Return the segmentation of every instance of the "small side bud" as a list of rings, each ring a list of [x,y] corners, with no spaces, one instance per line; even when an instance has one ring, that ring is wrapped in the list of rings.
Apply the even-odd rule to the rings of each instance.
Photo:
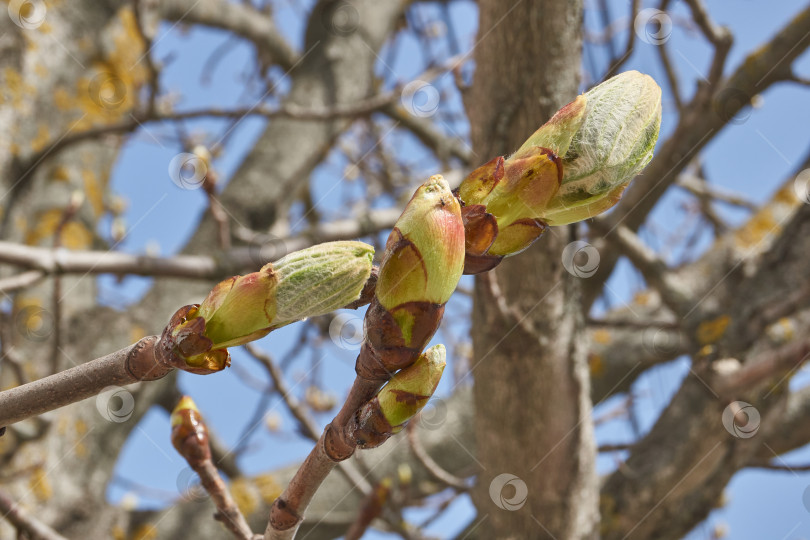
[[[171,428],[171,440],[174,447],[193,468],[198,466],[203,462],[211,459],[211,454],[206,426],[193,400],[188,396],[183,396],[173,411],[170,418]]]
[[[437,345],[427,350],[410,366],[397,372],[372,400],[365,404],[356,414],[354,420],[349,426],[351,437],[359,448],[372,448],[380,445],[392,435],[402,430],[406,423],[425,406],[437,387],[446,364],[446,351],[444,345]]]

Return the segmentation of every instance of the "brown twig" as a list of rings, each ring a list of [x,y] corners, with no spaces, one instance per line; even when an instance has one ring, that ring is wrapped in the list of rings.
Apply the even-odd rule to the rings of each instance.
[[[794,371],[810,358],[810,339],[803,339],[783,346],[775,350],[764,352],[749,361],[739,369],[720,378],[716,383],[711,385],[716,393],[722,397],[733,397],[778,375]]]
[[[611,61],[608,69],[603,77],[604,81],[613,76],[630,57],[633,52],[636,33],[632,27],[629,32],[626,46],[622,55],[618,57],[614,57]],[[630,11],[630,21],[634,21],[637,13],[638,13],[640,1],[638,0],[632,0]]]
[[[0,426],[6,426],[30,417],[38,415],[99,394],[107,386],[121,386],[141,381],[157,380],[172,371],[158,362],[155,352],[158,336],[148,336],[134,344],[102,357],[35,381],[7,390],[0,392]]]
[[[199,475],[201,484],[211,497],[218,511],[214,517],[219,521],[237,538],[241,540],[252,540],[254,535],[245,518],[235,503],[212,460],[208,459],[196,464],[189,463],[193,469]]]
[[[38,520],[38,519],[23,509],[15,502],[4,491],[0,491],[0,511],[5,518],[15,527],[20,535],[33,540],[67,540],[66,538]]]
[[[51,359],[50,374],[57,373],[60,368],[60,360],[62,336],[62,309],[61,305],[62,295],[62,281],[59,275],[55,274],[53,280],[52,299],[53,331],[51,353]],[[63,211],[54,233],[52,248],[56,251],[62,247],[62,236],[65,228],[76,215],[84,199],[82,192],[74,192]]]
[[[29,270],[6,278],[0,279],[0,294],[4,293],[6,294],[33,286],[45,279],[46,273],[40,270]]]
[[[5,426],[42,413],[62,407],[98,394],[108,386],[121,386],[141,381],[152,381],[163,377],[173,370],[165,362],[160,360],[158,336],[149,336],[142,339],[137,343],[105,356],[82,364],[72,368],[26,384],[0,392],[0,426]],[[360,297],[345,308],[353,309],[360,307],[373,293],[373,289],[368,283]],[[376,276],[373,271],[369,281],[376,284]]]

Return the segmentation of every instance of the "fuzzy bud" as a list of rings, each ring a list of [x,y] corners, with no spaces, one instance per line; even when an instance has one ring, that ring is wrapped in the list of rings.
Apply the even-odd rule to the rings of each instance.
[[[519,253],[531,245],[549,225],[562,225],[594,217],[615,205],[627,185],[649,163],[658,135],[661,118],[661,90],[650,76],[631,71],[616,76],[588,91],[561,109],[541,127],[509,158],[498,157],[475,170],[463,181],[456,193],[465,206],[462,210],[466,235],[465,273],[477,273],[491,269],[504,257]]]
[[[289,254],[275,263],[269,263],[256,272],[242,276],[232,277],[217,284],[201,304],[186,306],[176,312],[161,339],[168,350],[168,363],[180,369],[202,374],[218,371],[229,365],[228,347],[238,346],[263,337],[273,330],[304,318],[322,315],[349,304],[359,297],[372,269],[373,247],[361,242],[343,241],[325,243]]]
[[[539,217],[551,225],[562,225],[593,217],[614,206],[629,183],[651,161],[659,133],[661,118],[661,89],[652,78],[636,71],[630,71],[618,75],[593,88],[585,94],[587,103],[583,122],[572,138],[570,146],[564,155],[562,184],[558,193]]]

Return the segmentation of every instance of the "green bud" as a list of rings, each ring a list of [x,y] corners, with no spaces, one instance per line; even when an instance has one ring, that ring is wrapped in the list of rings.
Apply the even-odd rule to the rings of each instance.
[[[326,243],[292,253],[274,263],[267,264],[259,271],[243,276],[236,276],[218,283],[200,305],[185,306],[176,313],[164,332],[163,340],[170,344],[171,352],[180,358],[169,359],[168,363],[181,369],[202,374],[218,371],[229,365],[229,356],[226,349],[258,339],[275,329],[300,319],[321,315],[343,307],[358,298],[372,271],[373,247],[361,242],[341,241]]]
[[[397,372],[392,378],[380,391],[377,396],[383,415],[392,427],[393,434],[400,431],[406,422],[419,412],[427,403],[438,385],[446,364],[446,350],[444,345],[439,344],[426,350],[412,365]]]
[[[353,422],[347,426],[350,437],[359,448],[372,448],[380,445],[392,435],[400,431],[410,419],[414,416],[425,406],[437,387],[446,364],[445,360],[446,352],[443,345],[437,345],[427,350],[411,365],[398,371],[374,398],[361,407],[355,415]]]
[[[435,175],[417,189],[389,236],[381,265],[376,295],[382,306],[389,310],[409,302],[446,303],[455,289],[462,273],[464,261],[464,231],[458,202],[451,192],[447,183],[441,175]]]
[[[628,184],[651,159],[661,122],[661,90],[650,76],[631,71],[616,76],[590,90],[561,109],[541,127],[509,158],[496,158],[475,170],[460,185],[456,195],[465,205],[462,210],[466,237],[465,273],[477,273],[491,269],[504,257],[519,253],[533,243],[548,225],[563,225],[596,216],[615,205]]]
[[[630,71],[618,75],[591,89],[584,96],[587,101],[584,120],[574,136],[563,160],[563,177],[560,189],[545,211],[539,217],[551,225],[561,225],[593,217],[615,205],[627,185],[651,160],[659,132],[661,117],[661,89],[652,78],[636,71]]]
[[[276,319],[273,324],[278,327],[301,319],[322,315],[343,307],[358,299],[371,273],[374,248],[362,242],[354,241],[337,241],[322,244],[291,253],[272,265],[279,280],[276,292]]]
[[[212,348],[226,348],[244,343],[243,339],[255,332],[269,327],[274,324],[276,316],[276,295],[279,281],[272,264],[266,264],[260,271],[241,276],[235,276],[217,284],[197,309],[196,316],[206,321],[203,335],[212,341]]]

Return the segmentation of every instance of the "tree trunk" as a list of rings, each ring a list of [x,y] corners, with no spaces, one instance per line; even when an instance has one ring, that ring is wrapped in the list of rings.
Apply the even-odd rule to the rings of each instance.
[[[477,279],[472,331],[474,347],[474,395],[478,457],[483,468],[472,496],[479,515],[473,533],[480,538],[587,538],[596,536],[598,491],[595,469],[595,453],[579,280],[565,271],[561,258],[563,248],[574,239],[574,227],[551,230],[526,253],[505,261],[494,273],[509,310],[498,309],[489,276]],[[533,1],[519,3],[507,13],[501,1],[483,0],[480,5],[480,30],[475,55],[476,73],[467,104],[471,121],[473,146],[480,163],[513,150],[557,110],[576,96],[580,71],[582,2]]]

